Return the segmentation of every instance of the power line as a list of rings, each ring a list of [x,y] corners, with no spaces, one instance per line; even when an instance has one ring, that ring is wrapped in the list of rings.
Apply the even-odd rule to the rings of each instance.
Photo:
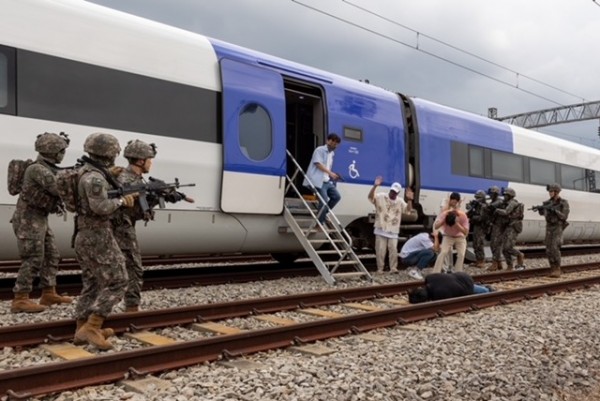
[[[591,0],[595,3],[594,4],[600,7],[600,3],[599,5],[596,0]]]
[[[420,52],[455,66],[484,77],[499,83],[521,91],[541,99],[560,106],[564,104],[520,87],[511,83],[476,70],[472,68],[446,58],[431,52],[422,49],[418,47],[381,33],[374,30],[340,17],[296,0],[291,0],[292,2],[309,9],[365,31]]]
[[[492,65],[510,72],[516,75],[517,78],[522,77],[547,87],[563,93],[576,98],[581,99],[584,103],[586,99],[580,96],[571,93],[549,84],[537,79],[518,72],[508,67],[504,66],[473,53],[431,36],[418,31],[405,25],[363,7],[348,0],[343,0],[341,1],[364,12],[370,14],[388,22],[415,33],[420,36],[421,36],[448,47],[459,52],[463,53]]]

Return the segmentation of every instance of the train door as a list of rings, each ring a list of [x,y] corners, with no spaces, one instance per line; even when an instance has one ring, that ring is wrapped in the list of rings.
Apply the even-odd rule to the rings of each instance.
[[[279,73],[263,68],[225,58],[220,61],[223,90],[223,171],[221,195],[221,209],[228,213],[273,214],[282,214],[286,174],[286,141],[285,98],[283,80]]]
[[[324,144],[324,134],[325,130],[324,115],[324,106],[323,94],[321,88],[289,79],[286,79],[284,84],[285,88],[286,106],[286,118],[287,148],[305,172],[310,162],[314,149],[318,146]],[[308,193],[308,189],[302,187],[302,176],[298,176],[294,185],[302,191]],[[293,165],[288,163],[288,169],[292,171]],[[288,171],[289,176],[294,172]]]

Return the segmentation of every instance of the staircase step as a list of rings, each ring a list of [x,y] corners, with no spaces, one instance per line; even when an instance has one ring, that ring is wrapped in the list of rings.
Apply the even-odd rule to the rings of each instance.
[[[358,262],[354,260],[345,260],[343,261],[330,261],[324,262],[325,265],[330,266],[338,265],[342,266],[353,265],[358,265]]]
[[[341,273],[336,273],[332,274],[333,277],[337,279],[347,279],[358,278],[362,277],[369,276],[369,272],[345,272]]]

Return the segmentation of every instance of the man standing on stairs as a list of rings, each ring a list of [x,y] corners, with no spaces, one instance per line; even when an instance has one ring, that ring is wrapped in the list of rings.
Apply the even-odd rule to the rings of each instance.
[[[384,268],[386,253],[389,255],[389,264],[391,272],[398,272],[398,235],[400,228],[402,213],[409,213],[412,209],[413,193],[411,189],[407,188],[405,192],[407,202],[397,196],[402,188],[400,184],[396,182],[392,184],[391,188],[388,193],[381,192],[376,194],[376,189],[380,186],[383,181],[383,177],[377,176],[374,183],[368,195],[368,200],[376,206],[374,227],[376,260],[378,273],[382,273]]]
[[[325,222],[328,212],[342,199],[336,187],[336,183],[341,177],[336,173],[332,171],[334,152],[337,147],[340,143],[342,139],[336,134],[332,133],[327,136],[326,144],[318,147],[314,151],[302,186],[312,189],[312,185],[326,204],[326,205],[320,200],[318,206],[318,219],[321,224]]]
[[[54,235],[48,224],[48,216],[52,213],[62,213],[62,203],[58,194],[56,182],[56,174],[59,169],[56,165],[62,162],[70,140],[65,134],[45,133],[38,136],[35,142],[35,149],[39,154],[36,160],[25,169],[21,183],[21,189],[16,208],[11,220],[17,240],[19,252],[22,262],[13,290],[15,296],[11,306],[11,313],[37,313],[45,310],[47,306],[72,302],[71,298],[58,295],[55,290],[56,280],[56,275],[60,258]],[[32,290],[32,280],[39,274],[42,295],[39,305],[28,298]]]

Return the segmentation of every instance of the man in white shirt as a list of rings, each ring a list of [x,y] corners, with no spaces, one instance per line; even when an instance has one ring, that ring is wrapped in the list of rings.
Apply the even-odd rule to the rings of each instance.
[[[391,188],[388,193],[381,192],[376,194],[376,189],[383,181],[383,177],[377,176],[374,183],[368,195],[368,199],[375,205],[376,211],[374,228],[377,271],[379,273],[383,272],[385,261],[386,253],[389,253],[389,264],[391,272],[398,272],[398,235],[400,228],[402,213],[412,211],[413,191],[408,187],[405,192],[408,203],[397,196],[402,188],[400,184],[396,182],[392,184]]]
[[[408,270],[408,275],[413,278],[421,281],[423,278],[421,271],[435,261],[437,256],[433,240],[434,238],[434,234],[430,232],[423,232],[410,238],[403,246],[400,253],[400,257],[403,264],[407,266],[415,266]]]

